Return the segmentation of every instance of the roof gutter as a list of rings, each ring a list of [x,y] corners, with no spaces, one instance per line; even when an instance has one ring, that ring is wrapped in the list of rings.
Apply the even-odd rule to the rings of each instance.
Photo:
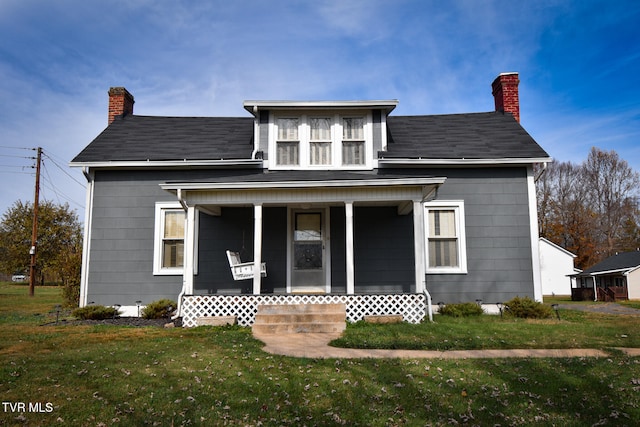
[[[113,168],[129,168],[152,167],[214,167],[231,166],[254,167],[262,167],[263,163],[263,159],[235,159],[203,160],[160,160],[149,160],[123,161],[82,162],[70,162],[68,166],[75,167]]]
[[[619,273],[625,274],[638,267],[625,267],[625,268],[603,271],[599,271],[588,273],[589,276],[596,276],[608,274]]]
[[[458,165],[462,166],[475,165],[519,165],[537,163],[547,164],[553,160],[549,157],[537,158],[510,158],[488,159],[467,159],[463,158],[459,159],[415,158],[416,159],[402,158],[385,158],[383,157],[377,160],[379,167],[418,166],[449,166]]]

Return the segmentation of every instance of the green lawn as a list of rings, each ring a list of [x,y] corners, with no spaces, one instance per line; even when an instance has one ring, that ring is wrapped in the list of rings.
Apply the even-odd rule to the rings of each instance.
[[[531,348],[592,348],[605,349],[615,347],[640,347],[640,334],[638,330],[640,318],[628,316],[605,315],[560,309],[559,313],[561,320],[556,318],[537,320],[517,319],[492,315],[487,315],[471,318],[458,318],[436,315],[432,324],[428,323],[413,325],[405,323],[386,325],[368,324],[361,322],[349,326],[341,338],[331,344],[342,347],[402,349],[448,350]]]
[[[403,360],[397,359],[327,360],[292,358],[267,354],[245,327],[177,329],[134,328],[107,326],[39,326],[56,319],[52,309],[61,302],[58,288],[36,288],[36,296],[30,299],[24,286],[0,284],[0,387],[3,403],[0,425],[69,426],[286,425],[413,426],[436,425],[560,425],[564,426],[605,425],[635,425],[640,416],[640,358],[627,357],[613,351],[609,358],[445,360]],[[508,322],[497,317],[450,322],[436,316],[437,323],[416,326],[413,332],[421,334],[420,341],[455,341],[448,348],[469,348],[468,341],[482,348],[491,336],[499,347],[505,342],[552,342],[545,335],[576,336],[572,346],[612,347],[618,342],[598,335],[610,333],[617,320],[565,311],[561,322]],[[392,326],[369,330],[369,335],[394,335]],[[619,330],[628,332],[627,343],[636,342],[637,337],[623,320]],[[347,336],[366,328],[356,325],[348,328]],[[587,324],[564,331],[565,325]],[[590,324],[593,334],[583,341]],[[26,411],[13,411],[24,402]],[[598,326],[603,321],[609,325],[603,329]]]

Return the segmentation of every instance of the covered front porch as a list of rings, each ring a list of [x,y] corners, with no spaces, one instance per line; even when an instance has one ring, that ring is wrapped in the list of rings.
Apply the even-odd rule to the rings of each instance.
[[[593,274],[586,276],[578,276],[577,286],[572,288],[571,300],[576,301],[596,301],[611,302],[629,300],[628,279],[626,271],[609,272],[598,274]]]
[[[266,180],[238,181],[164,183],[161,188],[175,193],[186,213],[183,286],[180,306],[181,316],[226,315],[233,309],[240,322],[251,325],[254,306],[272,300],[317,303],[340,301],[347,303],[350,320],[357,320],[366,314],[403,314],[399,306],[418,304],[421,315],[407,314],[407,320],[423,319],[425,312],[425,270],[424,202],[435,197],[438,186],[444,182],[444,178],[406,177],[351,173],[348,179],[290,181],[285,177],[270,177]],[[247,280],[233,281],[226,255],[227,250],[239,252],[244,261],[253,262],[253,274]],[[259,269],[263,261],[267,267],[266,278]],[[393,299],[399,295],[407,295],[408,301]],[[390,304],[378,302],[394,300]]]

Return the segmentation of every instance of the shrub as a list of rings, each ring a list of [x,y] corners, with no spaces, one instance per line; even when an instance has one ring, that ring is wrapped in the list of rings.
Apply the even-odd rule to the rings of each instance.
[[[475,303],[468,302],[466,303],[448,304],[442,307],[439,312],[441,314],[456,317],[461,317],[478,316],[484,313],[482,307]]]
[[[64,284],[62,291],[62,295],[66,306],[71,307],[77,307],[79,302],[80,290],[80,283],[76,281],[68,282],[68,283]]]
[[[521,297],[516,297],[511,300],[504,303],[507,308],[506,314],[519,318],[539,319],[552,317],[553,312],[552,308],[539,302],[534,301],[528,297],[520,298]]]
[[[115,317],[120,313],[116,308],[99,305],[89,305],[84,307],[76,309],[72,313],[72,315],[77,318],[83,320],[101,320]]]
[[[169,317],[176,309],[177,305],[174,301],[167,299],[160,299],[162,300],[155,301],[149,304],[142,310],[141,314],[143,318],[148,319],[160,319]]]

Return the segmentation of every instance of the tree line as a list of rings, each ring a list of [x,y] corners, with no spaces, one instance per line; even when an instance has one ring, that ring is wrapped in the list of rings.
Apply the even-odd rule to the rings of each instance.
[[[639,206],[640,186],[640,174],[632,169],[615,151],[603,151],[594,147],[590,151],[586,160],[579,164],[570,162],[555,162],[548,164],[546,168],[538,167],[536,171],[537,180],[536,185],[538,212],[538,223],[540,235],[577,255],[575,267],[585,269],[616,253],[636,250],[640,245],[640,210]]]
[[[44,201],[39,204],[38,217],[38,229],[36,267],[36,284],[43,285],[47,282],[52,282],[64,286],[63,294],[67,303],[71,306],[78,306],[82,251],[82,226],[78,219],[76,212],[70,209],[68,204],[60,205],[50,201]],[[3,214],[0,226],[0,271],[7,274],[29,274],[31,238],[33,219],[33,203],[18,200]]]

